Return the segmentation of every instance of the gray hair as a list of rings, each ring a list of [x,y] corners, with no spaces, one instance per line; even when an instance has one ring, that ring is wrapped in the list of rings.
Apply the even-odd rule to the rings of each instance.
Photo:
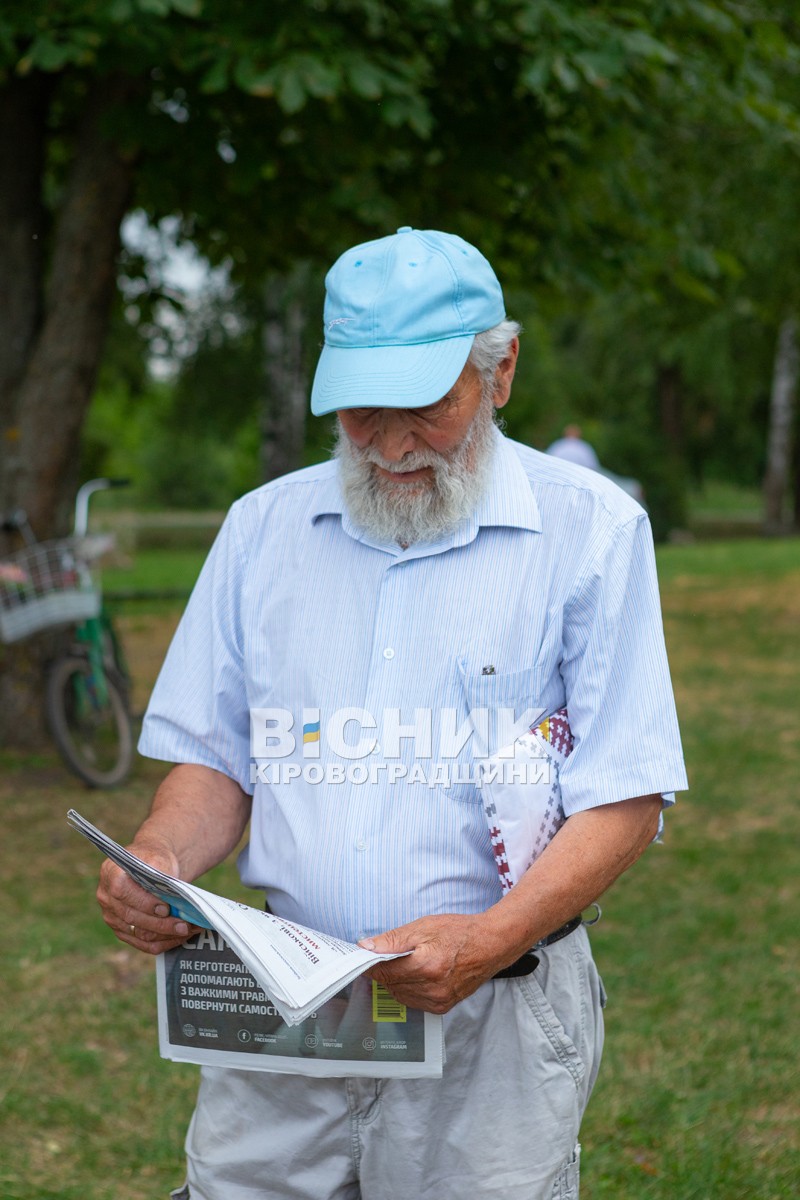
[[[495,374],[500,364],[508,355],[510,343],[521,331],[521,325],[516,321],[505,319],[497,325],[476,335],[467,361],[482,375],[484,391],[493,391]]]

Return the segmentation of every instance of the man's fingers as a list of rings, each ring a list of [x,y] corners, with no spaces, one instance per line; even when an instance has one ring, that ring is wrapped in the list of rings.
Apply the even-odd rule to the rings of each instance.
[[[412,1008],[421,1009],[434,1013],[445,1013],[464,996],[448,980],[425,976],[421,974],[406,978],[395,978],[389,970],[382,968],[373,968],[368,974],[385,987],[395,1000]],[[393,964],[386,964],[387,968]]]
[[[143,952],[156,955],[181,945],[186,939],[187,935],[175,936],[166,936],[135,926],[124,929],[115,929],[114,931],[120,940]]]
[[[361,939],[357,944],[361,947],[379,954],[398,953],[414,949],[414,940],[405,926],[373,936]]]
[[[379,954],[412,952],[419,949],[427,943],[437,939],[440,935],[439,918],[421,918],[405,924],[359,940],[358,945]]]
[[[177,917],[159,917],[147,909],[136,909],[128,907],[123,910],[120,922],[123,932],[127,932],[134,936],[139,935],[142,940],[150,941],[158,937],[188,937],[191,928],[187,922]]]
[[[105,922],[119,939],[137,948],[156,953],[181,944],[194,928],[181,919],[170,915],[169,906],[138,885],[116,865],[107,860],[101,869],[97,898]]]

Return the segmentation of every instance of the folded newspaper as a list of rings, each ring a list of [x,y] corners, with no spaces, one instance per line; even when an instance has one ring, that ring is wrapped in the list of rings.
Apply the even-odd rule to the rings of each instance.
[[[289,1026],[246,966],[217,932],[205,928],[176,948],[158,956],[156,962],[160,1054],[166,1059],[230,1068],[331,1077],[361,1076],[406,1078],[441,1077],[444,1054],[442,1017],[402,1005],[378,982],[361,975],[297,1024]]]
[[[168,904],[174,914],[191,924],[216,931],[245,965],[257,984],[270,998],[286,1025],[297,1025],[376,962],[402,956],[397,954],[379,954],[266,912],[209,892],[154,868],[119,845],[74,810],[68,812],[68,822],[128,874],[136,883]]]

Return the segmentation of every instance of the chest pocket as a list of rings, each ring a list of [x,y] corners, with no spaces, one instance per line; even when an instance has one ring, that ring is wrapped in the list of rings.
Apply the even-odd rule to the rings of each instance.
[[[564,703],[564,690],[561,678],[536,666],[517,671],[488,674],[470,672],[464,662],[460,659],[459,667],[466,706],[473,731],[472,752],[474,757],[488,757],[539,722],[544,717],[562,707]]]

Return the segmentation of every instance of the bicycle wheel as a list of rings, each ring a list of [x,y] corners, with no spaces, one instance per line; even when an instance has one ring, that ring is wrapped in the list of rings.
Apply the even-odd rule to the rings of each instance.
[[[48,674],[46,690],[46,713],[54,739],[68,767],[91,787],[112,787],[123,782],[129,773],[133,759],[133,733],[124,684],[112,674],[105,672],[106,701],[101,702],[89,658],[74,653],[56,660]]]

